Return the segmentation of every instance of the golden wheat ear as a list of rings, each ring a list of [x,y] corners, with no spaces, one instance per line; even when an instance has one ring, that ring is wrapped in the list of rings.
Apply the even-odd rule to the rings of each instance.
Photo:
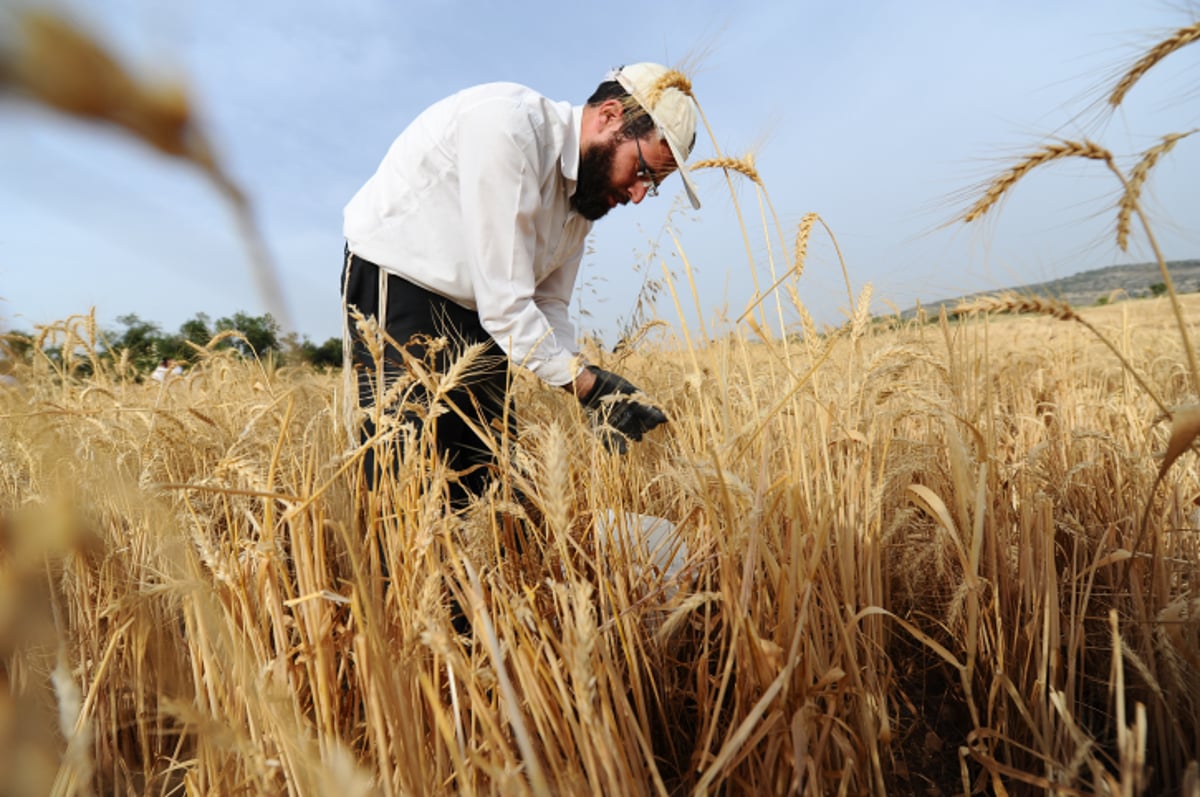
[[[1128,252],[1128,242],[1132,224],[1132,217],[1138,206],[1138,202],[1147,178],[1162,157],[1168,154],[1180,140],[1198,132],[1199,128],[1183,133],[1172,133],[1164,136],[1159,143],[1145,151],[1130,173],[1125,190],[1118,203],[1117,236],[1118,247],[1124,252]]]
[[[1109,96],[1106,104],[1114,109],[1120,106],[1129,92],[1140,79],[1153,67],[1171,54],[1200,39],[1200,20],[1190,25],[1182,27],[1153,47],[1134,63],[1118,82]]]
[[[961,217],[962,222],[971,223],[983,217],[1004,198],[1007,193],[1025,176],[1034,169],[1042,165],[1061,159],[1075,157],[1103,161],[1112,165],[1113,156],[1110,151],[1096,143],[1086,140],[1081,141],[1063,140],[1046,145],[1029,155],[988,183],[982,195]]]
[[[755,165],[753,157],[750,153],[741,158],[725,157],[720,157],[697,161],[688,168],[692,171],[713,168],[717,168],[739,173],[761,187],[763,183]]]

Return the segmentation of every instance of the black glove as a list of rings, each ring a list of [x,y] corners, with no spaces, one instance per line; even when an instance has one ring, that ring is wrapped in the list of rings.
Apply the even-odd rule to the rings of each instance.
[[[617,374],[592,366],[587,366],[595,378],[594,386],[582,403],[600,428],[603,442],[608,450],[624,454],[627,450],[627,440],[640,441],[645,433],[667,421],[666,415],[659,409],[643,402],[634,397],[639,391],[637,387]]]

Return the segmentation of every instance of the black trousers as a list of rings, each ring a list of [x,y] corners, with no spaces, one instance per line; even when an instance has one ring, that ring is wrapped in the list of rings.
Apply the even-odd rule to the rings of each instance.
[[[401,350],[431,366],[437,372],[444,375],[468,344],[485,344],[485,350],[456,381],[457,385],[438,401],[447,405],[432,422],[437,452],[459,476],[450,486],[451,502],[459,508],[481,493],[495,474],[495,459],[491,449],[459,414],[465,415],[498,445],[504,445],[504,435],[515,436],[515,425],[508,391],[510,378],[508,357],[483,328],[475,312],[386,271],[386,306],[381,306],[381,269],[376,265],[345,250],[342,280],[351,345],[352,366],[357,377],[359,407],[371,408],[407,371]],[[382,385],[375,360],[357,330],[351,308],[378,320],[391,340],[384,349]],[[395,401],[387,411],[403,413],[403,419],[423,430],[428,415],[430,395],[418,381],[402,401]],[[367,453],[365,461],[367,480],[372,488],[388,471],[395,472],[378,454],[394,462],[400,451],[400,440],[379,444]],[[376,434],[375,422],[369,414],[359,433],[364,442]],[[426,344],[441,337],[448,344],[438,350]]]

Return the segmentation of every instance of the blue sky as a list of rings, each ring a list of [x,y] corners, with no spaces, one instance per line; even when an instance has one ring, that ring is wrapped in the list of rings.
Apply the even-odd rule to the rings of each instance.
[[[943,226],[964,204],[963,193],[1054,135],[1091,138],[1130,158],[1166,134],[1200,126],[1200,44],[1176,53],[1145,76],[1118,114],[1100,117],[1088,110],[1121,70],[1164,35],[1197,19],[1197,5],[1129,0],[925,1],[617,4],[460,2],[153,0],[79,0],[54,5],[89,28],[140,74],[184,81],[224,165],[250,196],[281,280],[292,328],[318,342],[341,333],[338,297],[342,206],[373,171],[394,136],[426,105],[462,87],[492,80],[523,82],[554,98],[582,102],[611,66],[645,60],[692,63],[693,89],[724,153],[753,153],[789,248],[801,216],[817,211],[837,236],[855,291],[871,282],[877,312],[969,292],[1049,279],[1090,268],[1151,259],[1141,236],[1128,254],[1118,251],[1111,235],[1116,183],[1099,165],[1059,163],[1025,178],[996,217],[984,227]],[[131,311],[171,332],[196,313],[266,312],[229,209],[201,175],[107,129],[62,118],[10,98],[0,98],[0,329],[26,329],[93,308],[105,327]],[[765,287],[771,278],[753,186],[740,184],[736,196],[750,223],[751,265],[724,177],[712,170],[697,174],[704,208],[671,211],[682,185],[672,178],[659,198],[614,211],[596,226],[579,282],[580,325],[609,339],[633,307],[653,240],[661,242],[651,273],[682,265],[663,226],[672,222],[695,275],[699,304],[710,330],[739,315],[753,293],[752,267]],[[1168,259],[1200,257],[1200,135],[1181,142],[1150,180],[1148,207]],[[840,265],[827,239],[816,233],[798,291],[817,320],[837,324],[848,304]],[[675,327],[681,323],[668,299],[659,315]],[[701,138],[694,157],[710,157],[714,144]],[[773,236],[776,262],[788,256]]]

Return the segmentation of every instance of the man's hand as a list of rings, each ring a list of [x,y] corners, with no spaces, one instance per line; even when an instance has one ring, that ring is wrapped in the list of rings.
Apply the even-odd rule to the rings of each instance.
[[[586,370],[593,376],[593,386],[580,400],[600,428],[603,442],[608,450],[623,454],[627,452],[628,440],[640,441],[645,433],[667,421],[666,415],[659,409],[637,398],[640,393],[637,387],[617,374],[589,365]]]

